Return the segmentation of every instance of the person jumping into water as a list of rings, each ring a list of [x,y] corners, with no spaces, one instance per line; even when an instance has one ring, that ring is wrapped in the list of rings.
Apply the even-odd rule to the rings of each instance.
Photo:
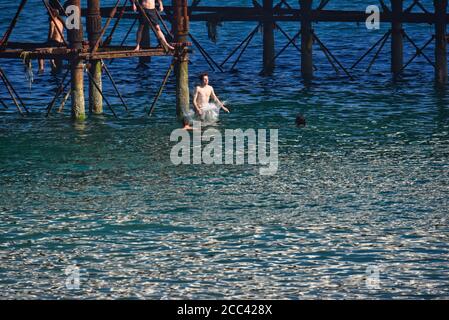
[[[212,86],[209,85],[209,77],[207,73],[202,73],[199,77],[201,84],[195,88],[193,102],[195,109],[196,114],[203,120],[218,120],[218,113],[220,108],[228,113],[230,112],[217,97]],[[216,105],[211,105],[210,100],[211,96],[214,101]]]
[[[133,0],[133,9],[135,13],[139,9],[139,27],[137,33],[137,45],[134,51],[139,51],[144,29],[145,25],[146,26],[150,27],[149,23],[144,14],[140,10],[137,5],[135,1],[139,1],[146,15],[149,19],[151,23],[154,27],[157,36],[162,46],[167,50],[174,50],[174,47],[169,44],[166,39],[165,36],[160,27],[158,15],[156,11],[155,0]],[[160,13],[161,11],[162,13],[164,9],[163,5],[162,0],[158,0]]]

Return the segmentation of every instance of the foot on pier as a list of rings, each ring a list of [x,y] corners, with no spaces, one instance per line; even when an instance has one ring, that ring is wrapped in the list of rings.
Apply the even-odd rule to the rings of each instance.
[[[168,53],[173,52],[175,49],[176,48],[171,45],[167,43],[168,44],[163,44],[162,47],[163,47],[165,52]]]

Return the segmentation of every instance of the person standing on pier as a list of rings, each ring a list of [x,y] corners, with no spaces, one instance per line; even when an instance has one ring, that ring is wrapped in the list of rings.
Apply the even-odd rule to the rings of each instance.
[[[174,47],[169,44],[166,39],[165,36],[160,27],[158,13],[157,15],[155,1],[156,0],[133,0],[133,9],[135,12],[139,9],[139,27],[137,33],[137,45],[134,51],[139,51],[144,29],[145,26],[149,26],[149,19],[156,32],[156,34],[161,44],[166,51],[174,50]],[[162,0],[158,0],[160,13],[161,11],[162,13],[164,9],[163,5]],[[143,7],[142,8],[145,13],[141,12],[139,7]],[[140,5],[136,4],[136,1],[140,1]],[[144,16],[147,15],[148,19]]]
[[[49,28],[48,32],[47,45],[51,47],[63,47],[64,45],[63,39],[61,35],[64,33],[64,23],[54,2],[50,0],[49,7],[50,11],[54,18],[54,21],[49,15]],[[61,68],[62,64],[62,60],[58,59],[52,59],[51,62],[52,71],[57,72]],[[45,67],[45,63],[44,59],[39,59],[39,72],[42,73]]]

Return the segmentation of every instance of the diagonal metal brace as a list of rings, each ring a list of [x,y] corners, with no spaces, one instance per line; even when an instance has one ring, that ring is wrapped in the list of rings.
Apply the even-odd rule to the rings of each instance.
[[[429,39],[419,51],[417,49],[417,51],[407,63],[403,66],[399,72],[400,73],[401,73],[418,57],[419,53],[420,50],[421,52],[435,39],[435,35],[432,35],[431,39]],[[434,67],[436,66],[432,63],[432,64]]]
[[[402,33],[405,38],[411,43],[416,50],[416,55],[418,56],[422,55],[434,68],[435,66],[435,65],[427,56],[424,52],[423,53],[424,48],[419,48],[417,44],[412,40],[404,30],[402,30]]]

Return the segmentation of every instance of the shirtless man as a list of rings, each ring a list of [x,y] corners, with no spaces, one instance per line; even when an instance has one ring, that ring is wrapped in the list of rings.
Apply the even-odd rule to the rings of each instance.
[[[159,19],[156,11],[155,0],[133,0],[133,9],[135,12],[139,10],[139,27],[137,33],[137,45],[135,51],[140,51],[140,44],[142,40],[143,31],[145,26],[149,26],[148,20],[146,18],[142,13],[140,9],[136,3],[136,1],[140,1],[141,5],[147,16],[153,25],[156,31],[157,36],[163,47],[167,50],[174,50],[174,47],[169,44],[166,39],[164,34],[161,29],[159,23]],[[161,12],[164,10],[162,0],[157,0],[159,4],[159,8]]]
[[[59,15],[59,10],[54,7],[55,6],[50,5],[50,10],[53,16],[56,23],[55,24],[49,15],[49,27],[47,44],[51,47],[63,47],[64,43],[61,35],[64,31],[64,23],[62,19]],[[52,70],[55,71],[61,67],[62,60],[51,60]],[[39,59],[39,72],[44,72],[44,63],[45,65],[44,59]]]
[[[199,77],[201,85],[196,87],[195,89],[193,101],[196,113],[201,117],[203,114],[202,108],[210,102],[211,96],[216,104],[226,112],[229,113],[229,111],[218,98],[215,93],[213,87],[209,85],[209,78],[207,73],[202,73]]]

